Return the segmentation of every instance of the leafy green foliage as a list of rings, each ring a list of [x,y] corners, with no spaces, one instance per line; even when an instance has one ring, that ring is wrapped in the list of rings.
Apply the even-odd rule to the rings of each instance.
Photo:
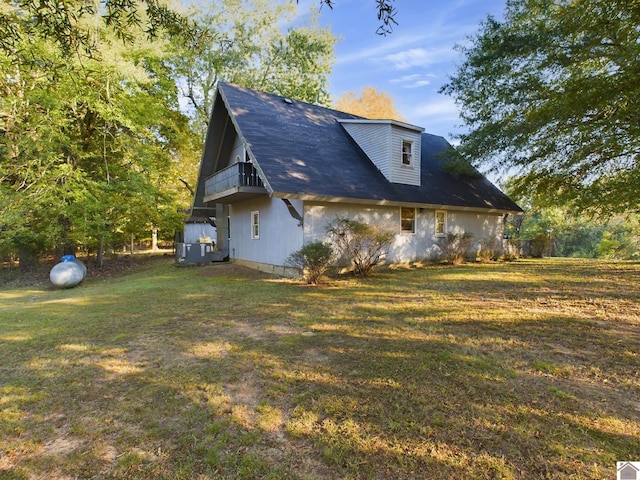
[[[593,258],[640,259],[640,218],[636,214],[620,215],[613,215],[609,217],[596,217],[584,214],[569,206],[558,206],[548,205],[545,198],[529,193],[523,196],[513,191],[513,182],[507,181],[502,185],[503,189],[525,209],[525,213],[511,219],[506,230],[512,239],[530,242],[537,236],[550,238],[551,245],[542,248],[545,253],[551,251],[554,256]]]
[[[316,285],[319,283],[322,276],[334,263],[334,254],[333,247],[329,244],[321,242],[313,242],[305,245],[299,250],[289,256],[286,263],[294,268],[298,269],[308,283]]]
[[[477,164],[482,164],[498,172],[516,174],[515,186],[518,192],[534,191],[556,205],[572,204],[574,208],[605,214],[638,211],[637,199],[640,195],[640,170],[638,159],[640,100],[637,59],[640,55],[640,9],[637,2],[588,0],[577,2],[562,0],[517,0],[507,3],[504,23],[489,17],[468,46],[459,47],[465,60],[443,90],[455,99],[471,132],[461,135],[460,151]]]
[[[353,265],[355,275],[364,277],[368,276],[385,255],[395,235],[393,232],[380,229],[372,225],[352,219],[339,217],[327,227],[327,231],[331,236],[339,252]]]
[[[120,246],[128,236],[159,227],[171,235],[181,221],[177,208],[188,204],[176,184],[181,161],[190,160],[195,147],[186,116],[179,113],[176,88],[163,61],[162,45],[149,43],[143,40],[124,46],[107,31],[100,31],[99,41],[104,51],[103,57],[65,57],[59,49],[45,41],[28,35],[32,26],[25,24],[17,43],[19,51],[11,56],[0,53],[0,128],[3,132],[0,143],[0,241],[6,250],[18,252],[22,260],[45,251],[82,249],[96,251],[108,246]]]
[[[532,257],[537,258],[542,258],[545,253],[549,253],[551,244],[549,236],[544,233],[537,233],[533,238],[530,243],[530,253]]]
[[[122,42],[133,43],[137,38],[137,32],[144,33],[149,37],[155,37],[162,32],[168,32],[174,35],[194,35],[193,27],[184,16],[172,10],[157,0],[146,0],[139,2],[132,0],[102,0],[98,2],[79,0],[60,2],[53,0],[24,0],[19,2],[3,2],[3,8],[0,12],[0,50],[9,56],[19,55],[21,50],[21,42],[25,37],[36,38],[52,43],[66,57],[78,54],[94,57],[100,55],[100,43],[96,38],[96,24],[99,31],[108,28],[109,32]]]
[[[333,60],[333,50],[336,40],[329,30],[321,28],[313,14],[307,24],[282,30],[282,20],[291,22],[295,19],[296,7],[292,2],[273,2],[269,0],[225,0],[209,4],[202,10],[194,9],[189,16],[198,27],[199,34],[174,42],[174,57],[172,62],[184,96],[188,99],[190,112],[194,120],[194,127],[204,138],[218,81],[224,81],[313,103],[328,104],[327,79]]]

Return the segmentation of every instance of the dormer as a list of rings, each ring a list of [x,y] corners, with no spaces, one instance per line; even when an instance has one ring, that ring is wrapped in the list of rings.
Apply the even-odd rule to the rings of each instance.
[[[425,129],[402,122],[390,120],[344,119],[339,121],[343,127],[360,147],[374,164],[390,182],[420,186],[421,150],[421,134]]]

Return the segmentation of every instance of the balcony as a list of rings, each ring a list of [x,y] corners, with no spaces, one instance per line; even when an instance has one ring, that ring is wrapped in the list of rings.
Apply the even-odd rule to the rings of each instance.
[[[265,187],[252,163],[237,163],[217,172],[205,180],[205,185],[204,202],[232,203],[242,201],[255,196],[267,194]]]

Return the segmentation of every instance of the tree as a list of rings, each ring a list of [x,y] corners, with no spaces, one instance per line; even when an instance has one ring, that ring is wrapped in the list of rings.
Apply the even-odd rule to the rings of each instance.
[[[193,37],[183,37],[184,41],[176,46],[174,64],[181,88],[189,103],[189,111],[194,119],[194,128],[204,136],[218,81],[226,81],[304,101],[323,104],[328,104],[327,81],[333,59],[333,50],[336,40],[329,30],[320,28],[314,16],[309,24],[282,31],[279,21],[293,21],[296,12],[294,3],[280,3],[267,0],[222,0],[208,5],[205,11],[195,9],[188,15],[197,26],[199,34]]]
[[[344,93],[336,103],[335,108],[342,111],[370,119],[392,119],[402,121],[402,117],[395,107],[393,98],[384,92],[380,92],[370,86],[366,86],[362,89],[362,93],[359,98],[356,92],[349,91]]]
[[[570,205],[557,206],[548,204],[545,199],[537,196],[532,191],[522,195],[514,191],[514,178],[501,184],[501,188],[519,204],[526,212],[519,216],[518,228],[511,238],[525,245],[530,244],[529,254],[546,254],[552,249],[554,256],[596,258],[604,255],[606,250],[611,258],[630,259],[637,259],[640,254],[640,218],[637,214],[617,215],[601,218],[582,213]],[[611,250],[612,244],[618,248]]]
[[[183,16],[156,0],[144,0],[140,2],[132,0],[102,0],[98,2],[83,0],[74,0],[63,2],[52,0],[24,0],[19,2],[3,2],[3,7],[0,11],[0,50],[10,56],[19,52],[20,40],[25,36],[53,42],[65,55],[80,54],[92,56],[98,53],[100,43],[96,37],[96,30],[101,31],[107,28],[119,39],[127,43],[133,42],[136,36],[135,32],[144,31],[150,38],[162,31],[167,31],[174,35],[191,34],[193,29]]]
[[[176,87],[162,61],[163,45],[139,40],[125,46],[107,30],[97,33],[103,55],[90,57],[66,55],[39,35],[29,36],[32,26],[26,25],[18,37],[17,49],[11,55],[0,53],[0,128],[3,134],[0,138],[0,241],[6,250],[18,251],[23,267],[38,254],[56,248],[64,254],[79,247],[101,253],[106,245],[118,246],[126,234],[162,226],[172,233],[180,220],[177,211],[181,198],[176,194],[178,160],[193,154],[192,138],[187,119],[179,112]]]
[[[442,90],[455,98],[470,132],[461,135],[459,151],[477,164],[482,164],[499,173],[517,175],[516,192],[535,191],[549,203],[570,204],[580,210],[604,214],[637,211],[640,192],[640,84],[637,80],[640,73],[640,3],[636,1],[564,0],[514,0],[507,3],[504,22],[489,17],[469,45],[459,47],[465,60]]]

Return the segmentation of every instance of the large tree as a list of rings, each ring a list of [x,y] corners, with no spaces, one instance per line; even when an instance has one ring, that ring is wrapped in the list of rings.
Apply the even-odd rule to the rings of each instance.
[[[182,38],[183,42],[174,42],[177,46],[174,63],[179,84],[188,102],[188,110],[194,117],[196,130],[204,134],[214,98],[213,94],[218,81],[226,81],[308,102],[328,104],[327,79],[333,62],[335,39],[328,29],[320,28],[313,14],[309,23],[283,29],[282,24],[295,21],[297,7],[291,2],[280,3],[269,0],[221,0],[215,3],[208,4],[205,9],[194,9],[188,16],[197,27],[198,35]]]
[[[194,155],[187,118],[179,112],[177,90],[162,60],[166,46],[138,39],[125,45],[107,30],[99,29],[93,39],[100,47],[91,58],[81,54],[67,55],[38,35],[30,36],[33,26],[26,22],[11,53],[0,53],[0,198],[0,244],[5,252],[18,252],[23,266],[29,257],[56,247],[60,250],[72,250],[77,246],[102,252],[104,245],[122,245],[126,236],[160,226],[172,233],[180,221],[177,211],[179,203],[178,172],[182,158]]]
[[[515,190],[521,192],[534,191],[550,203],[571,204],[580,209],[603,214],[637,211],[640,190],[640,0],[512,0],[507,3],[504,22],[488,18],[467,46],[460,47],[465,59],[442,91],[454,97],[469,128],[468,133],[462,134],[460,152],[476,163],[515,177]]]
[[[370,119],[389,119],[403,121],[402,117],[396,108],[392,97],[384,92],[381,92],[370,86],[365,86],[362,90],[360,97],[357,92],[349,91],[343,93],[336,103],[335,108],[339,110],[361,116]]]
[[[93,55],[97,47],[94,36],[96,27],[108,26],[117,37],[125,41],[133,41],[132,30],[144,30],[148,36],[153,37],[161,31],[167,31],[174,35],[195,35],[196,31],[187,18],[168,6],[166,2],[158,0],[69,0],[62,2],[55,0],[24,0],[18,1],[2,0],[0,10],[0,49],[8,53],[16,53],[21,35],[26,35],[52,41],[67,55],[76,52]],[[376,33],[383,35],[391,33],[396,22],[395,15],[394,0],[375,0],[377,16],[381,23]],[[333,8],[336,0],[319,0],[319,5]],[[102,25],[95,23],[98,14]],[[294,0],[282,0],[290,4]]]
[[[19,53],[22,38],[26,36],[52,42],[68,56],[74,53],[80,53],[91,56],[95,54],[100,44],[96,37],[96,32],[108,27],[115,36],[126,42],[134,41],[138,33],[143,31],[151,38],[162,32],[169,32],[175,35],[187,33],[192,29],[185,17],[167,7],[166,3],[156,0],[144,0],[140,2],[132,0],[68,0],[63,2],[56,0],[24,0],[18,1],[2,0],[0,11],[0,49],[9,55]]]

